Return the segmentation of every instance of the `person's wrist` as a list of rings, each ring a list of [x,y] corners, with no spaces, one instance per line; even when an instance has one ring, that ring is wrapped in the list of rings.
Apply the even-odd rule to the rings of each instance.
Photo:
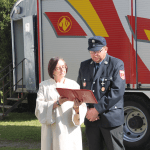
[[[79,114],[79,106],[73,106],[74,111],[75,109],[76,114]]]
[[[78,109],[80,107],[76,106],[73,106],[74,109]]]
[[[58,99],[56,102],[57,105],[61,106],[60,102],[59,101]]]

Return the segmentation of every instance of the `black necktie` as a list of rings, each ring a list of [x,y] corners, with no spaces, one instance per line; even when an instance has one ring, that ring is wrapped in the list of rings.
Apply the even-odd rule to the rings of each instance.
[[[95,63],[95,76],[100,66],[100,64],[99,63]]]

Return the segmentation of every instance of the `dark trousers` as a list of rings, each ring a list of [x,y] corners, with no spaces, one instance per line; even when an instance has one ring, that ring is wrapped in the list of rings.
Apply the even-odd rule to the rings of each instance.
[[[125,150],[123,143],[123,126],[116,127],[110,128],[95,127],[91,126],[86,126],[86,134],[89,146],[89,150],[104,150],[104,146],[106,143],[107,149],[108,150]]]

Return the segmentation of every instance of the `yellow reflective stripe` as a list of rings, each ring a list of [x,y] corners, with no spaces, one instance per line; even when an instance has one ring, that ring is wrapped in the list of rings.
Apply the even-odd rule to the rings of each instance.
[[[98,36],[109,37],[109,36],[106,31],[100,19],[92,5],[89,0],[68,0],[69,3],[70,1],[70,3],[78,12],[84,19],[92,30],[95,35]]]
[[[144,30],[149,41],[150,41],[150,30],[148,30],[144,29]]]

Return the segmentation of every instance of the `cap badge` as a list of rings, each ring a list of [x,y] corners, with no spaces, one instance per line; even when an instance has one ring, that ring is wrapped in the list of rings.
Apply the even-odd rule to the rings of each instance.
[[[92,43],[95,43],[95,40],[92,40]]]

